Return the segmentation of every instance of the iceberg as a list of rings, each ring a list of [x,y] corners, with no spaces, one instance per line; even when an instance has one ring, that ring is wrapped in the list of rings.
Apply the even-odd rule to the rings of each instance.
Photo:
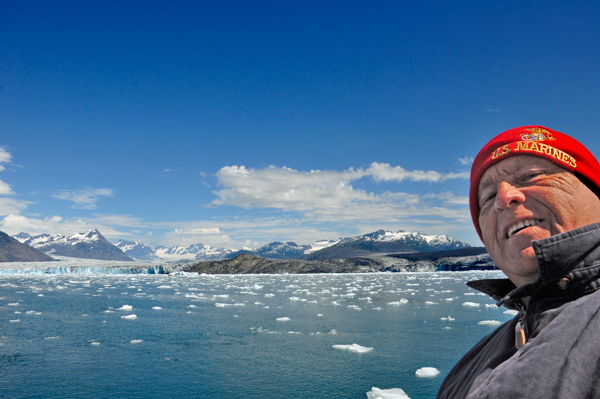
[[[440,372],[436,368],[430,367],[425,367],[418,369],[415,373],[416,377],[429,378],[437,376]]]
[[[350,345],[334,345],[332,346],[334,349],[345,350],[355,353],[364,353],[372,351],[375,348],[371,347],[364,347],[357,344],[354,344]]]
[[[410,399],[402,389],[398,388],[387,389],[383,390],[372,386],[372,390],[366,393],[368,399]]]
[[[121,316],[121,319],[130,320],[134,320],[138,317],[134,314],[130,314],[132,315]]]

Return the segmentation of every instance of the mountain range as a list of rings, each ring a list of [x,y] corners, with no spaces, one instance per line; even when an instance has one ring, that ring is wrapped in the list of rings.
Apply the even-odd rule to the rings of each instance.
[[[54,255],[80,258],[104,260],[133,261],[134,260],[114,245],[105,239],[97,229],[90,232],[75,234],[68,236],[61,235],[53,236],[46,234],[32,236],[26,233],[20,233],[12,238],[14,238],[23,244],[41,251],[51,256]]]
[[[380,230],[365,235],[342,238],[335,240],[322,240],[306,245],[299,245],[293,242],[273,242],[256,249],[235,251],[230,249],[216,248],[202,244],[195,244],[185,247],[181,246],[167,247],[162,246],[152,247],[138,241],[120,240],[114,245],[107,241],[97,230],[87,233],[83,233],[66,236],[61,235],[53,236],[46,234],[34,236],[22,232],[13,237],[23,243],[48,254],[84,258],[109,260],[171,262],[205,261],[232,258],[244,253],[263,258],[278,259],[293,259],[316,260],[337,259],[385,253],[407,253],[452,250],[471,247],[467,244],[445,235],[426,235],[419,233],[400,231],[396,232]]]

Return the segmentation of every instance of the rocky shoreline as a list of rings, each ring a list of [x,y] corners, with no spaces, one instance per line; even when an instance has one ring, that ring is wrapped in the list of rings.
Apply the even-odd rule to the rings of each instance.
[[[280,274],[284,273],[295,274],[320,273],[360,273],[383,272],[424,272],[447,271],[492,270],[498,270],[488,254],[484,253],[476,255],[412,260],[383,254],[364,257],[359,257],[340,259],[321,260],[281,259],[270,259],[258,257],[248,254],[241,254],[232,259],[227,259],[215,261],[206,261],[191,263],[183,267],[182,271],[203,274]]]

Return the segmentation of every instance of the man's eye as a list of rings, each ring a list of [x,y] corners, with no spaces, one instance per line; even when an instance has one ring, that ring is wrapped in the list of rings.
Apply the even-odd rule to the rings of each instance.
[[[532,172],[523,176],[523,180],[527,181],[532,179],[538,176],[543,174],[543,172]]]
[[[481,201],[480,207],[482,207],[487,204],[495,198],[496,194],[497,193],[491,193],[484,196]]]

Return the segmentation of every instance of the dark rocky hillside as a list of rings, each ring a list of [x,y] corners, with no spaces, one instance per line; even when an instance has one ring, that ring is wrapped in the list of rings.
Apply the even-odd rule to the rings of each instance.
[[[17,240],[9,236],[3,232],[0,232],[0,262],[30,262],[53,261],[54,259],[38,250],[21,243]]]

